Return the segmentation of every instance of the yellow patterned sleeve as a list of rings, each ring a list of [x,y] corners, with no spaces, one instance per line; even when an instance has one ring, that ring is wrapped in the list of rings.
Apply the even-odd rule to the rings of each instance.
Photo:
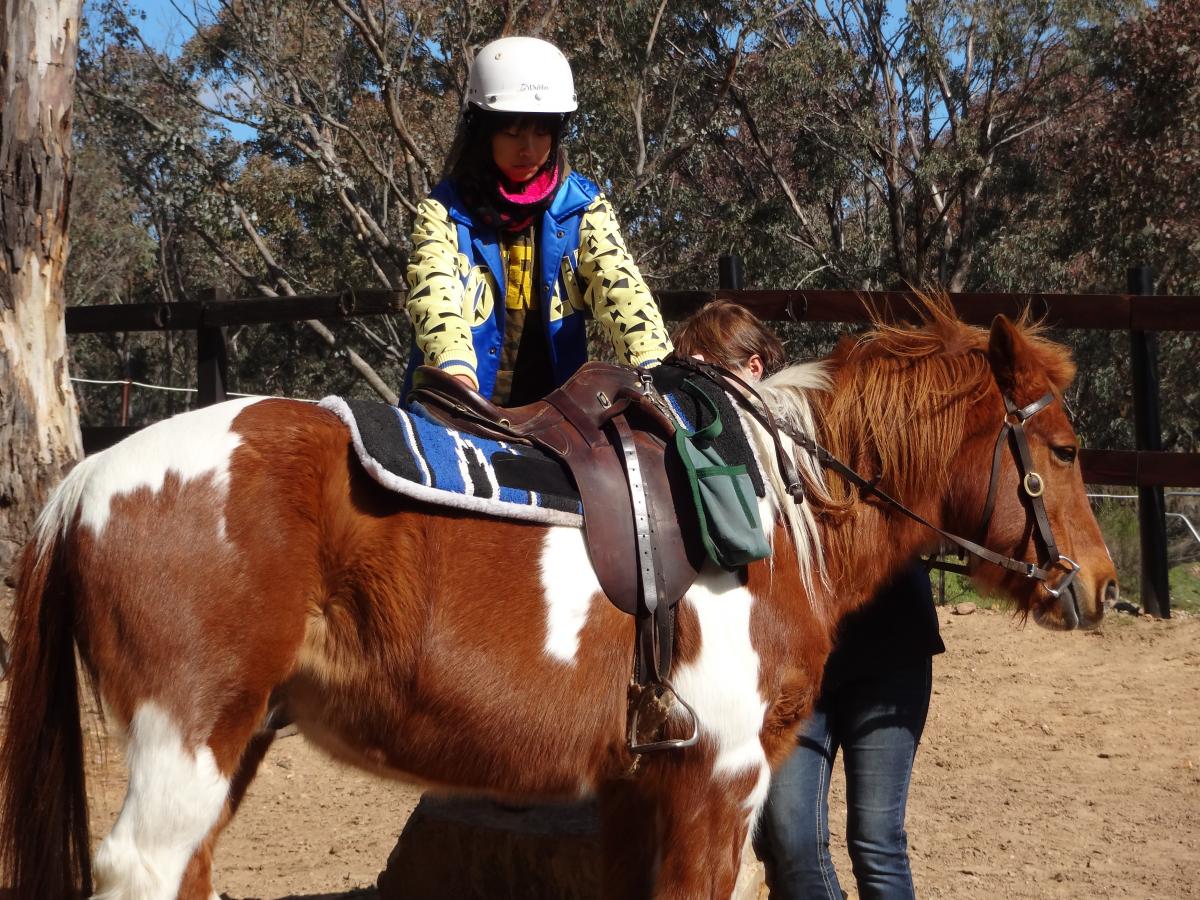
[[[603,324],[611,339],[618,358],[625,363],[639,366],[661,361],[672,348],[661,314],[636,264],[630,256],[610,205],[604,196],[600,194],[584,212],[581,223],[577,278],[586,285],[585,300],[597,321]]]
[[[472,344],[466,293],[460,274],[461,256],[458,250],[456,229],[442,204],[430,197],[419,203],[411,236],[411,248],[406,276],[409,290],[406,307],[413,326],[416,343],[424,355],[424,362],[454,374],[464,374],[476,380],[477,357]]]

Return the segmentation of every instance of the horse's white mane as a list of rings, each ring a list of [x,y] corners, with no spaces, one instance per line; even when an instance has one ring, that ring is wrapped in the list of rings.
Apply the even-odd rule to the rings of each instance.
[[[810,392],[830,390],[832,380],[824,361],[810,361],[792,365],[770,376],[758,385],[758,392],[768,404],[776,418],[793,429],[815,436],[815,421],[808,396]]]
[[[819,620],[827,620],[827,612],[816,598],[828,591],[827,575],[817,523],[810,503],[796,504],[788,493],[777,460],[773,441],[766,428],[750,415],[741,414],[745,429],[753,444],[777,515],[782,514],[796,551],[802,581]],[[789,366],[757,385],[757,391],[779,424],[787,429],[816,437],[816,424],[809,396],[813,391],[829,390],[831,380],[825,365],[820,362],[807,362]],[[783,445],[796,464],[807,490],[817,489],[824,494],[824,474],[813,455],[797,447],[787,435],[781,432]]]

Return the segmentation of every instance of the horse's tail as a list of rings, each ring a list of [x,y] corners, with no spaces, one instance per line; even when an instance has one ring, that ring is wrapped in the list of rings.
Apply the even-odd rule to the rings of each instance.
[[[88,817],[74,634],[75,602],[62,568],[62,547],[66,533],[74,521],[85,472],[82,464],[60,485],[39,520],[35,537],[26,545],[18,570],[18,584],[14,607],[6,721],[0,753],[0,868],[15,900],[54,900],[92,893]]]

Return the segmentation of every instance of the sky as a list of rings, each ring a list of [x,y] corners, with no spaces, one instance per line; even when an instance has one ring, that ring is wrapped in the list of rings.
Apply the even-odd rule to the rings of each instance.
[[[194,32],[194,23],[209,18],[205,10],[217,4],[215,0],[211,4],[206,0],[125,0],[125,7],[149,46],[161,50],[167,50],[173,57]],[[225,122],[230,134],[235,140],[244,141],[254,138],[256,133],[254,129],[240,123]]]
[[[140,29],[148,44],[157,48],[168,48],[175,52],[193,31],[192,27],[187,20],[196,18],[197,10],[192,0],[135,0],[127,4],[130,11],[138,10],[146,14]]]

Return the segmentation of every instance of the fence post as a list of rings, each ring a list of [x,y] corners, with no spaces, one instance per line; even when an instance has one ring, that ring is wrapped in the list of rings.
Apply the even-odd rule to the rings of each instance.
[[[130,400],[130,390],[132,378],[131,367],[127,350],[122,366],[122,378],[123,380],[121,402],[121,416],[120,423],[121,427],[127,427],[128,423]]]
[[[197,329],[197,406],[206,406],[227,400],[226,387],[228,382],[227,347],[224,327],[202,326]],[[228,293],[222,288],[212,288],[201,293],[200,298],[202,302],[220,301],[228,299]]]
[[[1163,488],[1159,486],[1138,486],[1138,497],[1142,605],[1145,610],[1162,618],[1170,618],[1165,505]],[[1157,451],[1162,449],[1159,403],[1156,338],[1154,333],[1130,330],[1135,436],[1135,443],[1137,451]],[[1139,265],[1127,271],[1128,293],[1146,296],[1155,294],[1153,268]]]
[[[741,290],[743,286],[743,267],[740,255],[734,254],[723,254],[718,257],[719,279],[719,288],[723,290]]]

